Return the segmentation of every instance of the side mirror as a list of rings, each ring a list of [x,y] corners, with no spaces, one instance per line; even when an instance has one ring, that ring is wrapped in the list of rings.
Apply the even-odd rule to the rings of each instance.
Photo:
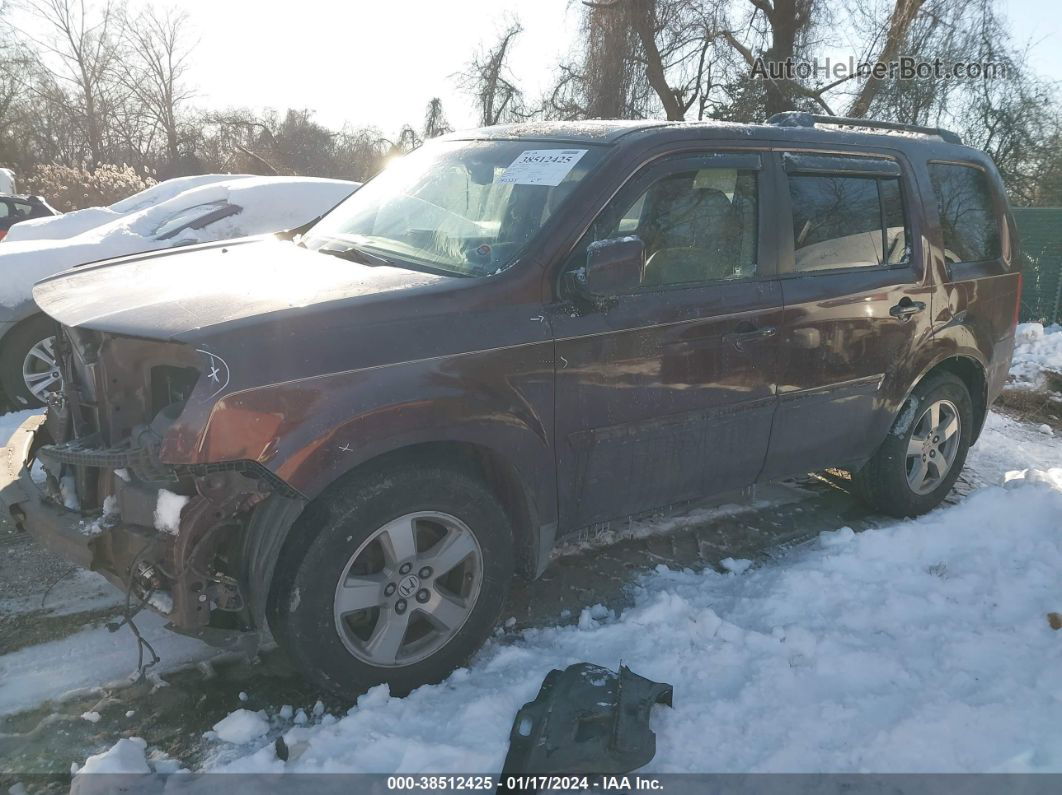
[[[577,294],[584,298],[595,302],[634,290],[641,285],[645,267],[645,244],[636,236],[594,241],[588,248],[586,265],[571,273],[571,283]]]

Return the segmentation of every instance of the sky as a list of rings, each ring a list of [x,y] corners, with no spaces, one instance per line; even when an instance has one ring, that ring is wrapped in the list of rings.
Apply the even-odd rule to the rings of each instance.
[[[375,125],[386,134],[395,134],[405,122],[420,128],[428,100],[439,96],[452,126],[459,128],[475,125],[476,116],[470,99],[456,86],[454,78],[480,48],[494,43],[508,21],[518,16],[525,30],[516,40],[510,67],[524,91],[533,101],[552,84],[557,64],[572,47],[579,25],[579,0],[300,0],[296,3],[271,0],[171,0],[177,7],[186,9],[191,19],[191,36],[198,42],[192,60],[191,83],[197,88],[196,105],[211,108],[237,106],[311,109],[329,127]],[[1036,71],[1056,79],[1062,78],[1062,4],[1054,0],[999,0],[1011,22],[1016,42],[1033,44],[1031,60]],[[129,0],[134,8],[148,0]],[[843,36],[836,44],[843,50]]]
[[[192,80],[200,89],[197,102],[209,106],[239,105],[307,108],[316,111],[318,121],[330,126],[374,124],[386,133],[398,130],[404,122],[420,128],[429,99],[439,96],[453,127],[468,127],[476,117],[471,102],[457,87],[452,75],[462,70],[480,47],[493,43],[511,18],[518,17],[525,30],[516,41],[511,66],[530,98],[546,89],[578,26],[579,11],[566,0],[304,0],[280,4],[271,0],[176,0],[176,4],[187,9],[198,37]]]

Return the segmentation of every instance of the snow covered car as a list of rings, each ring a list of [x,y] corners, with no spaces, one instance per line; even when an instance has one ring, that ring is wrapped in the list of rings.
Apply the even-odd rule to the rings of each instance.
[[[534,578],[548,565],[556,539],[591,526],[828,467],[850,470],[855,491],[878,511],[909,517],[930,511],[950,492],[1008,374],[1021,290],[1017,240],[999,175],[990,158],[940,131],[799,114],[761,124],[618,122],[541,123],[490,128],[433,140],[392,165],[294,241],[229,242],[77,269],[39,282],[33,297],[60,325],[65,398],[22,425],[0,459],[0,495],[15,522],[65,558],[105,574],[134,600],[165,612],[171,628],[218,643],[239,643],[270,632],[301,671],[318,685],[349,696],[382,682],[395,694],[443,678],[466,661],[493,631],[515,572]]]
[[[356,190],[358,182],[298,177],[256,177],[241,175],[204,175],[168,180],[105,208],[91,208],[16,225],[0,247],[0,385],[8,399],[18,406],[42,406],[48,393],[56,389],[61,381],[53,347],[54,323],[39,312],[31,297],[32,286],[42,278],[87,263],[166,248],[290,230],[317,219]]]
[[[49,205],[43,198],[33,195],[0,195],[0,241],[4,240],[15,225],[32,219],[52,217],[59,215],[58,211]]]

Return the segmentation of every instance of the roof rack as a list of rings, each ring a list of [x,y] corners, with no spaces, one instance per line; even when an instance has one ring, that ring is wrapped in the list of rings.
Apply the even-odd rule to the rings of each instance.
[[[771,125],[785,127],[799,127],[812,128],[816,124],[900,131],[938,137],[947,143],[962,144],[960,135],[946,129],[893,122],[822,115],[796,111],[788,111],[771,115],[765,123]]]

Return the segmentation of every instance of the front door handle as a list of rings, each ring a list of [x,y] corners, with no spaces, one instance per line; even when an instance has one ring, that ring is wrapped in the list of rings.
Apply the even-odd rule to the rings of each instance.
[[[723,336],[724,341],[727,342],[740,351],[744,351],[744,344],[772,337],[777,333],[777,329],[772,326],[764,326],[757,328],[749,328],[745,330],[730,332]]]
[[[926,303],[919,301],[914,301],[904,296],[897,304],[890,308],[889,314],[897,319],[905,320],[922,311],[926,308]]]

